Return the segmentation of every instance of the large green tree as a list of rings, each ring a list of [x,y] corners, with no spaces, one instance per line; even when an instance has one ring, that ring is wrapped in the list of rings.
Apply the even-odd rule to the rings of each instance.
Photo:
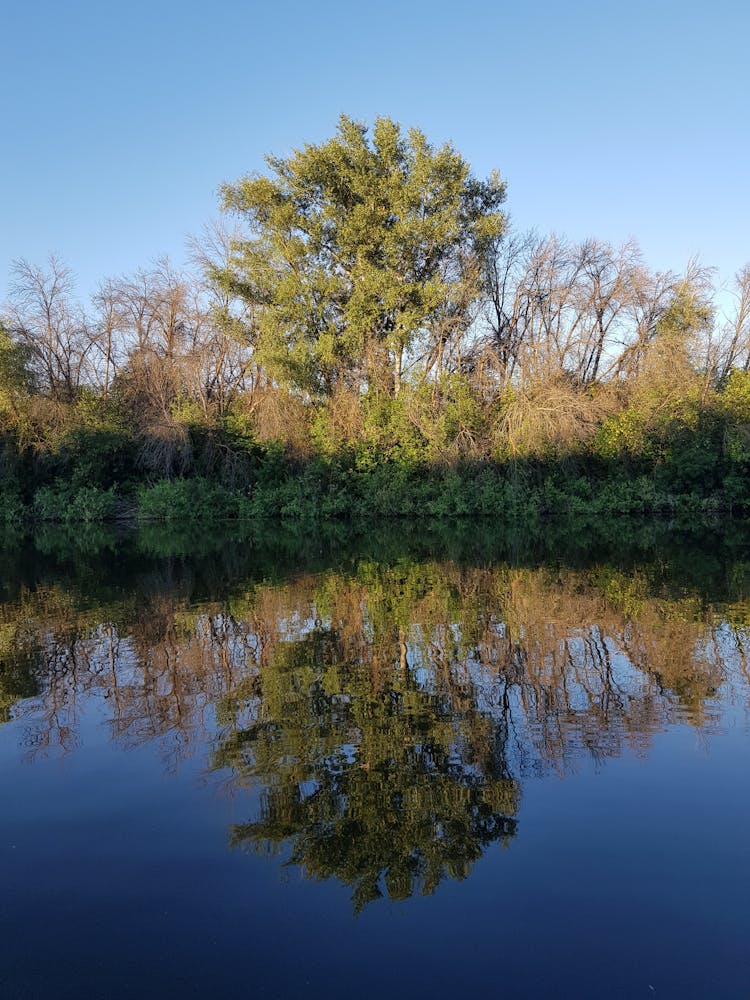
[[[237,242],[232,266],[217,275],[251,305],[260,358],[274,377],[308,392],[330,394],[340,388],[398,394],[407,353],[423,340],[425,351],[441,352],[444,339],[455,336],[467,319],[473,284],[478,295],[481,256],[503,232],[507,221],[500,209],[506,187],[496,174],[484,182],[472,176],[468,162],[449,144],[434,148],[416,128],[405,133],[389,118],[377,118],[373,129],[342,115],[335,137],[319,145],[307,145],[287,158],[267,157],[271,175],[252,175],[221,188],[224,208],[238,212],[247,226],[246,238]]]

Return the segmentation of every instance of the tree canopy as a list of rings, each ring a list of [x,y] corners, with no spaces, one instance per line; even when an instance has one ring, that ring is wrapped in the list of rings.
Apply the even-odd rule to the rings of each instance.
[[[480,260],[488,245],[502,235],[507,221],[500,208],[505,196],[505,185],[495,173],[485,182],[472,176],[468,162],[449,144],[434,148],[418,129],[405,133],[391,118],[377,118],[371,133],[367,126],[342,115],[335,137],[319,145],[306,145],[287,158],[267,157],[272,176],[252,175],[222,188],[223,207],[237,211],[247,225],[247,238],[238,241],[233,262],[221,277],[252,306],[260,354],[272,373],[283,382],[314,393],[332,394],[338,386],[398,394],[405,356],[421,339],[424,352],[439,350],[446,327],[468,321],[465,305],[479,289]]]

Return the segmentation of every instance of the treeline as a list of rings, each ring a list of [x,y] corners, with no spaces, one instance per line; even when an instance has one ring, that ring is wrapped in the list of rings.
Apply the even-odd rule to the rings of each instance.
[[[43,266],[17,261],[0,325],[1,516],[13,521],[31,510],[38,519],[95,520],[139,511],[143,517],[193,518],[353,514],[493,514],[575,509],[606,512],[745,508],[750,488],[750,265],[739,271],[733,288],[718,295],[711,270],[692,262],[682,274],[653,272],[632,242],[622,246],[514,231],[502,209],[506,188],[497,175],[479,181],[452,146],[432,147],[421,134],[380,118],[371,129],[343,117],[332,140],[268,161],[268,171],[222,188],[223,219],[191,244],[192,270],[176,271],[164,260],[131,276],[103,280],[87,305],[76,299],[72,272],[54,256]]]

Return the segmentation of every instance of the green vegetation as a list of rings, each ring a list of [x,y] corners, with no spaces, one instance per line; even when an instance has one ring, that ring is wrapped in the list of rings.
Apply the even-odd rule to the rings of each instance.
[[[455,148],[431,146],[421,133],[378,118],[372,130],[343,116],[333,139],[268,161],[269,173],[247,177],[222,188],[224,220],[193,243],[194,274],[177,273],[165,261],[130,277],[104,280],[87,308],[75,300],[71,272],[53,257],[45,268],[17,261],[10,297],[0,316],[0,521],[9,526],[45,522],[160,521],[444,516],[535,517],[552,513],[612,514],[745,512],[750,506],[750,265],[738,273],[733,298],[717,298],[709,270],[690,264],[684,274],[652,273],[632,243],[621,247],[513,232],[501,210],[506,186],[496,175],[479,181]]]

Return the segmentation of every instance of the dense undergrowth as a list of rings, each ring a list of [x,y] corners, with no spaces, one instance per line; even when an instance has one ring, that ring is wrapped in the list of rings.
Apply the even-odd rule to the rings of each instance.
[[[702,439],[694,436],[675,443],[657,459],[646,457],[627,459],[581,454],[558,459],[505,461],[465,460],[443,465],[385,457],[379,462],[364,461],[353,450],[336,456],[288,457],[277,447],[252,446],[218,469],[197,459],[187,475],[146,479],[139,472],[133,442],[124,435],[74,431],[57,451],[20,456],[6,440],[4,452],[0,520],[11,524],[127,521],[202,522],[272,518],[299,520],[364,517],[399,518],[451,517],[527,518],[560,514],[600,515],[746,512],[750,496],[750,463],[732,455],[726,447],[732,428],[718,422]]]
[[[9,523],[141,521],[200,522],[270,518],[306,520],[371,516],[390,518],[458,517],[528,517],[575,513],[595,515],[745,512],[750,506],[750,375],[734,370],[725,384],[692,398],[658,396],[650,411],[629,406],[603,419],[585,441],[550,442],[512,457],[502,439],[489,448],[491,413],[502,414],[503,401],[480,407],[467,380],[462,389],[462,420],[430,422],[418,409],[419,389],[404,388],[400,398],[379,403],[377,417],[362,423],[356,436],[333,433],[330,402],[309,406],[298,422],[306,437],[304,446],[293,446],[287,435],[261,440],[252,421],[240,426],[235,413],[210,424],[182,416],[179,461],[174,458],[175,442],[157,442],[169,459],[153,462],[154,440],[134,426],[123,400],[86,398],[55,405],[55,426],[39,418],[39,398],[30,394],[16,403],[16,415],[0,434],[0,522]],[[456,442],[469,425],[474,429],[474,444],[460,448]],[[442,404],[444,418],[456,396],[454,379]],[[368,415],[371,402],[365,397],[357,403],[361,415]]]

